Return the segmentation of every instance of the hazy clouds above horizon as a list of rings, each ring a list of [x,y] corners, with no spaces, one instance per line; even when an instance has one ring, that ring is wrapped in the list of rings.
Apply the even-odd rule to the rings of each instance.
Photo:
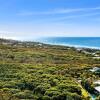
[[[70,37],[79,36],[85,36],[92,37],[90,36],[100,37],[100,0],[0,0],[0,37],[3,37],[17,39],[30,39],[39,37],[50,36],[66,36]]]

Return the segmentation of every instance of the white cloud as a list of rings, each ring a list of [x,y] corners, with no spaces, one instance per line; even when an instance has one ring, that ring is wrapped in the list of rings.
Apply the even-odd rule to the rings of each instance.
[[[15,30],[12,30],[12,28],[12,27],[9,27],[9,30],[5,31],[1,31],[0,33],[0,37],[13,39],[22,40],[35,40],[33,39],[41,37],[56,36],[69,36],[67,37],[71,36],[74,37],[74,36],[78,37],[79,36],[100,36],[99,31],[100,33],[100,24],[99,26],[88,24],[82,25],[77,23],[71,24],[66,24],[56,23],[58,24],[54,23],[55,24],[51,23],[53,24],[47,23],[49,24],[44,24],[44,25],[42,24],[35,27],[36,26],[32,27],[30,25],[26,26],[28,25],[21,25],[19,29],[19,27],[13,27],[13,29]],[[24,26],[24,30],[23,28],[22,26]],[[11,30],[14,31],[12,32],[11,31]]]
[[[56,21],[68,19],[83,17],[87,17],[92,16],[100,15],[100,12],[95,12],[97,13],[90,13],[77,15],[74,15],[62,17],[51,19]]]
[[[57,9],[56,9],[49,11],[33,12],[35,11],[22,11],[16,14],[22,16],[26,16],[39,15],[48,15],[59,14],[63,14],[77,12],[85,12],[89,11],[100,10],[100,9],[99,5],[98,7],[84,8],[74,8],[76,9],[72,8],[73,9],[69,8]]]

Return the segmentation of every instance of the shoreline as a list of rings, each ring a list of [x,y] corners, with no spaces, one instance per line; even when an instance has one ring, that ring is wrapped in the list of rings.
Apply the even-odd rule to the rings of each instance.
[[[100,50],[100,47],[95,47],[82,45],[76,45],[72,44],[74,45],[62,43],[54,43],[44,42],[40,41],[40,44],[41,43],[49,45],[51,45],[64,46],[73,47],[79,49],[77,48],[82,49],[93,49]],[[38,42],[39,42],[39,41],[35,41]]]
[[[0,38],[1,39],[9,40],[23,42],[32,42],[30,43],[34,42],[48,45],[61,46],[73,47],[79,49],[91,49],[100,50],[100,47],[90,46],[82,45],[72,44],[62,43],[58,43],[54,42],[53,44],[53,42],[51,43],[40,39],[39,41],[39,39],[29,40],[19,40],[15,39],[17,40],[12,39]]]

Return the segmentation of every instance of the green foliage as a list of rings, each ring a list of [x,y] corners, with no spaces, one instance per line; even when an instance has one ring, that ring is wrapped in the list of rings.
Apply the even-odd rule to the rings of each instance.
[[[0,92],[0,100],[15,100],[19,99],[28,100],[89,100],[86,98],[83,99],[82,89],[81,88],[76,81],[76,79],[92,77],[96,77],[97,79],[98,75],[96,74],[94,75],[90,73],[87,69],[92,67],[90,66],[100,66],[100,61],[92,59],[92,55],[88,55],[82,52],[83,51],[80,52],[74,48],[65,47],[61,46],[54,46],[36,43],[28,42],[22,42],[7,40],[9,41],[4,40],[0,40]],[[89,52],[93,52],[95,51],[87,50]]]
[[[96,100],[100,100],[100,96],[99,95],[96,99]]]

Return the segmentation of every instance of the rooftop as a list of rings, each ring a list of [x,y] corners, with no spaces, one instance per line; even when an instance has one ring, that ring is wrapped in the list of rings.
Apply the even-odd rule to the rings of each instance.
[[[95,91],[96,89],[100,94],[100,86],[96,86],[98,87],[95,87]]]
[[[100,80],[96,81],[95,80],[94,84],[99,84],[100,86]]]
[[[89,70],[92,72],[100,71],[100,68],[98,67],[93,67],[95,68]]]

